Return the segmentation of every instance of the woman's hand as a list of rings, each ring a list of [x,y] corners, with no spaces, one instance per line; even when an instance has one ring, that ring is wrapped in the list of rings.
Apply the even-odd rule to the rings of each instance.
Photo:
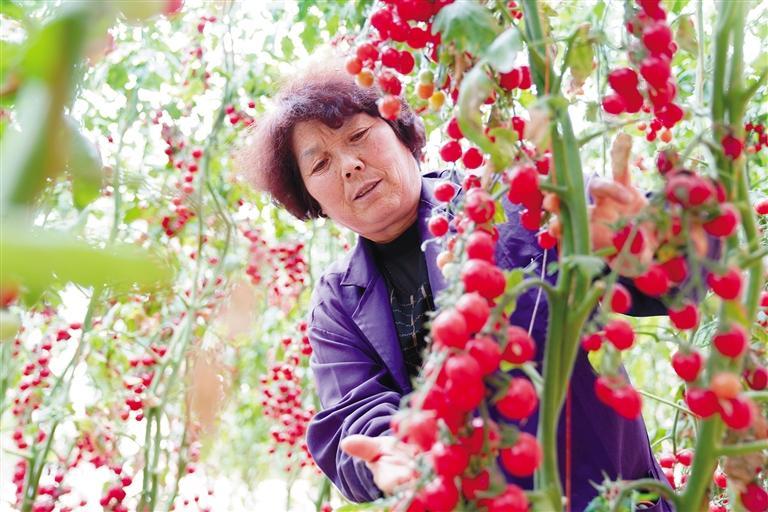
[[[372,472],[375,484],[386,494],[393,494],[399,487],[419,476],[415,468],[415,450],[411,447],[392,436],[384,436],[372,437],[361,435],[350,435],[341,441],[340,448],[349,455],[364,460],[367,466]]]
[[[647,206],[648,202],[644,194],[632,185],[629,164],[633,139],[627,134],[621,132],[614,140],[611,149],[612,180],[596,178],[589,183],[589,191],[595,203],[589,207],[590,228],[593,251],[612,246],[615,231],[611,226],[624,219],[634,219]],[[644,242],[643,250],[638,254],[625,258],[618,269],[619,274],[634,277],[653,260],[653,256],[659,245],[659,235],[654,225],[648,221],[638,225],[637,229]],[[698,256],[702,257],[706,254],[707,246],[706,234],[700,224],[691,225],[690,235]],[[612,269],[617,263],[616,259],[608,261]]]
[[[593,251],[612,246],[615,230],[611,227],[623,219],[634,219],[648,203],[646,196],[631,184],[631,174],[628,166],[631,153],[632,139],[628,134],[620,133],[614,140],[611,149],[612,180],[601,178],[594,178],[590,183],[588,188],[594,202],[589,208],[590,228]],[[636,274],[635,268],[643,267],[651,261],[658,244],[652,225],[638,225],[638,230],[644,241],[643,251],[636,256],[638,260],[625,262],[618,271],[625,275]]]

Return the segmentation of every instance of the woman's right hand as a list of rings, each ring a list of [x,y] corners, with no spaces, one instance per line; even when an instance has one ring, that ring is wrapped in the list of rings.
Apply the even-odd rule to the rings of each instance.
[[[367,467],[371,470],[375,483],[380,490],[386,494],[393,494],[397,488],[419,476],[415,468],[415,449],[392,436],[384,436],[372,437],[361,435],[350,435],[341,441],[340,448],[350,456],[359,458],[365,461]]]

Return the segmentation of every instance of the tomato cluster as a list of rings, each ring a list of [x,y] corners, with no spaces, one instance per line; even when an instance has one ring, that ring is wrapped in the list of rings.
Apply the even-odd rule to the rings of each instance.
[[[371,26],[378,32],[378,37],[359,45],[346,62],[346,68],[349,73],[355,75],[357,83],[363,87],[372,87],[375,82],[385,95],[378,101],[379,113],[386,119],[394,120],[400,115],[401,105],[402,82],[395,72],[401,75],[408,75],[415,69],[416,61],[410,50],[399,50],[395,47],[396,43],[404,43],[413,50],[420,50],[431,46],[432,57],[434,61],[437,47],[440,43],[440,34],[432,35],[431,20],[442,8],[454,0],[439,0],[435,2],[419,2],[411,0],[391,0],[387,5],[373,13],[370,18]],[[421,75],[418,90],[419,97],[428,100],[433,109],[439,109],[442,105],[445,97],[443,91],[435,91],[431,75]]]
[[[309,266],[304,255],[304,244],[299,242],[269,243],[259,227],[244,229],[243,234],[249,244],[246,272],[250,279],[252,284],[257,285],[263,282],[263,273],[266,269],[268,273],[268,279],[265,285],[270,292],[269,297],[270,304],[281,308],[286,311],[294,305],[302,291],[308,278]]]
[[[306,361],[312,351],[307,334],[307,323],[301,322],[298,327],[299,337],[298,343],[292,337],[286,337],[281,340],[283,355],[283,362],[277,362],[271,365],[267,373],[260,378],[263,414],[275,421],[269,432],[274,445],[268,450],[270,454],[275,453],[280,445],[286,446],[285,455],[289,462],[285,470],[289,473],[296,469],[312,466],[319,474],[319,470],[315,465],[307,446],[305,436],[307,427],[315,412],[314,407],[305,405],[307,394],[302,383],[306,376]]]
[[[630,46],[629,53],[630,61],[636,68],[626,67],[613,70],[608,76],[608,82],[614,93],[604,97],[602,102],[603,108],[609,114],[617,115],[622,113],[653,112],[654,118],[649,125],[646,137],[648,141],[655,140],[657,132],[662,128],[671,129],[683,118],[684,111],[674,100],[677,94],[677,90],[671,68],[671,61],[677,49],[671,30],[666,21],[666,11],[660,6],[660,1],[651,0],[639,2],[639,9],[635,9],[635,16],[626,23],[627,31],[637,39]],[[640,76],[646,83],[641,93]]]
[[[405,442],[423,452],[436,475],[435,479],[405,500],[408,510],[452,510],[462,497],[490,510],[527,510],[528,501],[521,488],[499,480],[500,476],[484,468],[498,456],[507,472],[519,476],[530,476],[541,462],[541,449],[535,437],[489,418],[471,416],[485,399],[494,405],[503,419],[510,421],[524,420],[532,415],[538,406],[537,391],[528,377],[510,375],[500,370],[501,364],[520,365],[533,360],[537,346],[527,330],[507,323],[506,314],[495,318],[492,313],[506,287],[504,272],[495,264],[495,250],[498,234],[492,223],[497,205],[475,176],[469,174],[462,183],[465,193],[462,209],[449,220],[449,214],[436,212],[429,221],[429,228],[434,235],[443,239],[447,249],[437,259],[444,271],[447,264],[458,264],[457,273],[463,292],[453,306],[441,310],[431,323],[431,335],[438,358],[428,361],[424,377],[435,382],[412,397],[414,409],[402,412],[393,419],[393,431]],[[434,193],[437,200],[447,205],[455,199],[457,189],[451,182],[436,185]],[[463,244],[463,255],[455,255],[459,239]],[[450,434],[440,432],[443,424]]]

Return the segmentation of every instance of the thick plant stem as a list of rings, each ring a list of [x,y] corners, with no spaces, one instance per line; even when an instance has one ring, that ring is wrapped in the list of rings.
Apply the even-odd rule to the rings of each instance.
[[[705,496],[710,484],[712,475],[717,465],[717,453],[715,449],[715,440],[721,439],[724,431],[724,423],[716,416],[703,422],[697,439],[692,469],[686,485],[686,490],[680,498],[680,510],[688,510],[693,511],[706,510],[707,506]]]
[[[724,133],[727,125],[739,137],[743,136],[743,118],[745,107],[742,84],[743,54],[743,35],[748,5],[741,2],[722,2],[715,42],[715,69],[712,93],[712,124],[717,138]],[[726,454],[728,450],[718,449],[726,427],[719,417],[715,416],[703,422],[696,444],[696,455],[686,489],[680,500],[680,510],[698,510],[706,508],[706,495],[712,474],[717,464],[718,456]],[[715,154],[719,174],[725,183],[729,198],[736,204],[749,204],[748,178],[742,157],[734,161]],[[762,281],[763,261],[759,258],[749,264],[749,280],[744,309],[746,326],[751,325],[755,318]],[[759,248],[759,239],[752,211],[747,207],[741,209],[742,225],[750,252]],[[730,370],[737,371],[741,368],[743,358],[730,362],[723,361],[723,357],[713,351],[708,364],[708,374],[727,364]],[[728,53],[730,40],[734,46],[729,63],[731,72],[727,90],[724,82],[725,72],[725,58]],[[721,309],[721,320],[726,323],[739,321],[724,305]],[[738,250],[736,237],[732,235],[727,244],[729,251]]]
[[[537,437],[542,446],[543,456],[542,464],[535,476],[536,488],[544,492],[548,499],[551,510],[562,510],[562,486],[560,479],[558,464],[557,427],[561,405],[558,401],[558,390],[554,384],[559,380],[562,373],[560,367],[560,353],[554,344],[562,340],[566,314],[565,297],[559,296],[549,307],[549,326],[543,362],[543,386],[541,394],[540,410]],[[563,279],[563,272],[559,277]]]
[[[557,293],[550,297],[548,331],[543,360],[543,381],[538,428],[538,437],[543,453],[542,464],[536,474],[536,488],[547,498],[546,510],[562,510],[564,501],[558,461],[557,433],[560,415],[569,386],[570,378],[578,351],[579,334],[586,318],[576,306],[587,297],[591,281],[583,270],[565,262],[559,269]],[[585,190],[578,141],[574,135],[567,107],[552,107],[550,132],[554,167],[553,180],[559,191],[560,207],[559,216],[563,227],[559,254],[561,263],[573,256],[591,254],[591,247]],[[523,0],[523,8],[525,13],[527,37],[532,50],[529,55],[548,56],[547,41],[537,4],[534,0]],[[554,75],[550,58],[538,59],[530,57],[530,64],[539,97],[559,95],[559,90],[546,91],[547,77],[551,77],[552,83],[559,84],[561,78]],[[596,302],[598,295],[589,294],[589,300]]]

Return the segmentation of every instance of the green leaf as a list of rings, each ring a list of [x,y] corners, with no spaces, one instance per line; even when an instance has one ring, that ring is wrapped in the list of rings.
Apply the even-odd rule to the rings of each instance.
[[[517,132],[505,127],[497,127],[489,130],[489,135],[495,139],[494,145],[499,153],[498,162],[494,163],[497,171],[505,169],[512,161],[516,153],[516,144],[518,140]],[[502,165],[496,166],[497,163]]]
[[[497,207],[494,214],[492,221],[494,225],[498,225],[503,224],[507,222],[506,212],[503,208]]]
[[[52,99],[46,88],[38,82],[32,82],[23,87],[17,95],[17,114],[22,130],[9,129],[0,142],[0,185],[2,210],[4,210],[13,204],[21,204],[30,201],[45,186],[46,128],[48,124],[47,117]]]
[[[566,265],[571,265],[586,272],[589,278],[593,278],[601,274],[605,267],[605,263],[603,259],[595,256],[579,255],[567,256],[561,260],[561,264]]]
[[[510,271],[505,271],[506,283],[506,288],[507,292],[511,290],[516,286],[524,280],[524,274],[522,269],[515,269]],[[515,311],[516,307],[516,300],[510,300],[504,309],[504,313],[507,315],[511,315]]]
[[[726,314],[725,316],[730,319],[735,320],[743,326],[745,326],[749,323],[746,316],[746,312],[743,305],[736,301],[724,301],[724,306]]]
[[[298,9],[299,7],[298,13],[296,17],[297,20],[304,20],[307,16],[309,10],[312,5],[314,5],[314,0],[298,0]]]
[[[464,75],[460,88],[457,119],[464,136],[479,147],[482,151],[491,155],[495,166],[502,157],[495,146],[485,134],[483,127],[481,106],[488,97],[493,87],[493,83],[479,64]]]
[[[757,58],[751,63],[751,67],[758,73],[763,72],[768,66],[768,52],[764,52],[759,54]]]
[[[135,206],[126,210],[123,217],[123,222],[128,224],[142,217],[143,211],[140,207]]]
[[[283,56],[286,60],[292,60],[294,55],[294,44],[290,36],[285,36],[281,41],[281,49]]]
[[[369,503],[353,503],[342,505],[341,507],[334,509],[337,512],[351,512],[371,510],[381,510],[383,507],[375,502],[371,502]]]
[[[510,290],[519,284],[523,281],[524,275],[523,269],[519,268],[518,268],[504,272],[506,279],[506,289]]]
[[[593,13],[596,19],[601,19],[605,11],[606,7],[605,2],[602,0],[598,1],[593,9]]]
[[[44,81],[52,87],[63,90],[68,95],[73,84],[72,77],[73,66],[80,56],[85,38],[88,16],[87,10],[84,5],[77,5],[73,3],[67,5],[47,24],[38,32],[30,36],[22,64],[25,79],[39,79]]]
[[[593,70],[594,51],[592,38],[590,36],[590,24],[583,24],[578,30],[577,34],[571,45],[571,49],[568,57],[568,61],[567,65],[571,72],[572,80],[572,87],[577,88],[582,86]]]
[[[300,38],[307,52],[311,52],[321,40],[319,28],[319,20],[316,16],[310,15],[306,17],[304,29],[300,34]]]
[[[11,0],[0,0],[0,15],[13,19],[20,20],[24,17],[24,12],[23,8],[18,5],[15,1]]]
[[[169,115],[170,115],[172,119],[179,119],[181,116],[181,111],[178,106],[177,107],[176,103],[171,102],[173,103],[168,103],[164,108]]]
[[[326,24],[326,29],[331,37],[335,36],[338,31],[339,27],[340,19],[338,15],[334,15],[327,19]]]
[[[69,142],[69,152],[67,160],[67,166],[73,178],[72,188],[74,205],[81,210],[100,196],[103,175],[102,170],[102,163],[97,149],[77,128],[73,120],[67,118],[64,124]]]
[[[586,108],[585,117],[586,121],[593,122],[597,121],[598,109],[598,103],[594,102],[588,102]]]
[[[0,178],[0,203],[3,210],[15,204],[24,204],[32,201],[37,193],[45,186],[47,178],[55,176],[62,170],[68,141],[63,140],[62,115],[63,106],[69,102],[88,18],[88,4],[67,4],[52,20],[30,39],[21,63],[23,84],[17,95],[17,112],[21,131],[11,131],[4,135],[0,144],[0,163],[3,172]]]
[[[679,14],[686,5],[688,4],[689,0],[664,0],[663,3],[666,9],[670,11],[675,14]]]
[[[522,42],[517,28],[512,27],[500,34],[487,49],[484,54],[485,60],[495,68],[499,73],[509,73],[513,68],[517,54],[522,48]]]
[[[681,48],[695,57],[697,56],[698,48],[698,43],[694,24],[690,16],[681,16],[678,20],[678,24],[675,36],[675,40]]]
[[[3,55],[0,59],[0,85],[5,87],[9,77],[8,75],[16,68],[23,54],[24,46],[5,40],[0,40],[0,55]]]
[[[121,91],[129,80],[129,76],[125,67],[122,63],[118,63],[109,68],[106,79],[107,84],[115,91]]]
[[[145,75],[141,82],[141,88],[151,90],[158,90],[163,84],[167,82],[161,75],[153,71]],[[143,71],[143,67],[141,68],[134,68],[134,71]]]
[[[449,41],[455,45],[458,50],[465,50],[473,54],[478,55],[493,42],[500,29],[496,20],[487,9],[477,2],[471,1],[458,1],[443,7],[436,16],[433,25],[433,33],[441,32],[443,41]]]
[[[43,289],[56,282],[73,282],[86,286],[108,285],[121,288],[128,288],[134,285],[150,288],[156,286],[167,286],[173,279],[174,273],[168,264],[164,263],[156,254],[132,245],[120,244],[104,249],[92,245],[69,234],[57,231],[32,228],[20,222],[5,221],[2,226],[3,236],[0,242],[0,257],[3,263],[0,273],[0,286],[8,281],[19,282],[26,287]]]

